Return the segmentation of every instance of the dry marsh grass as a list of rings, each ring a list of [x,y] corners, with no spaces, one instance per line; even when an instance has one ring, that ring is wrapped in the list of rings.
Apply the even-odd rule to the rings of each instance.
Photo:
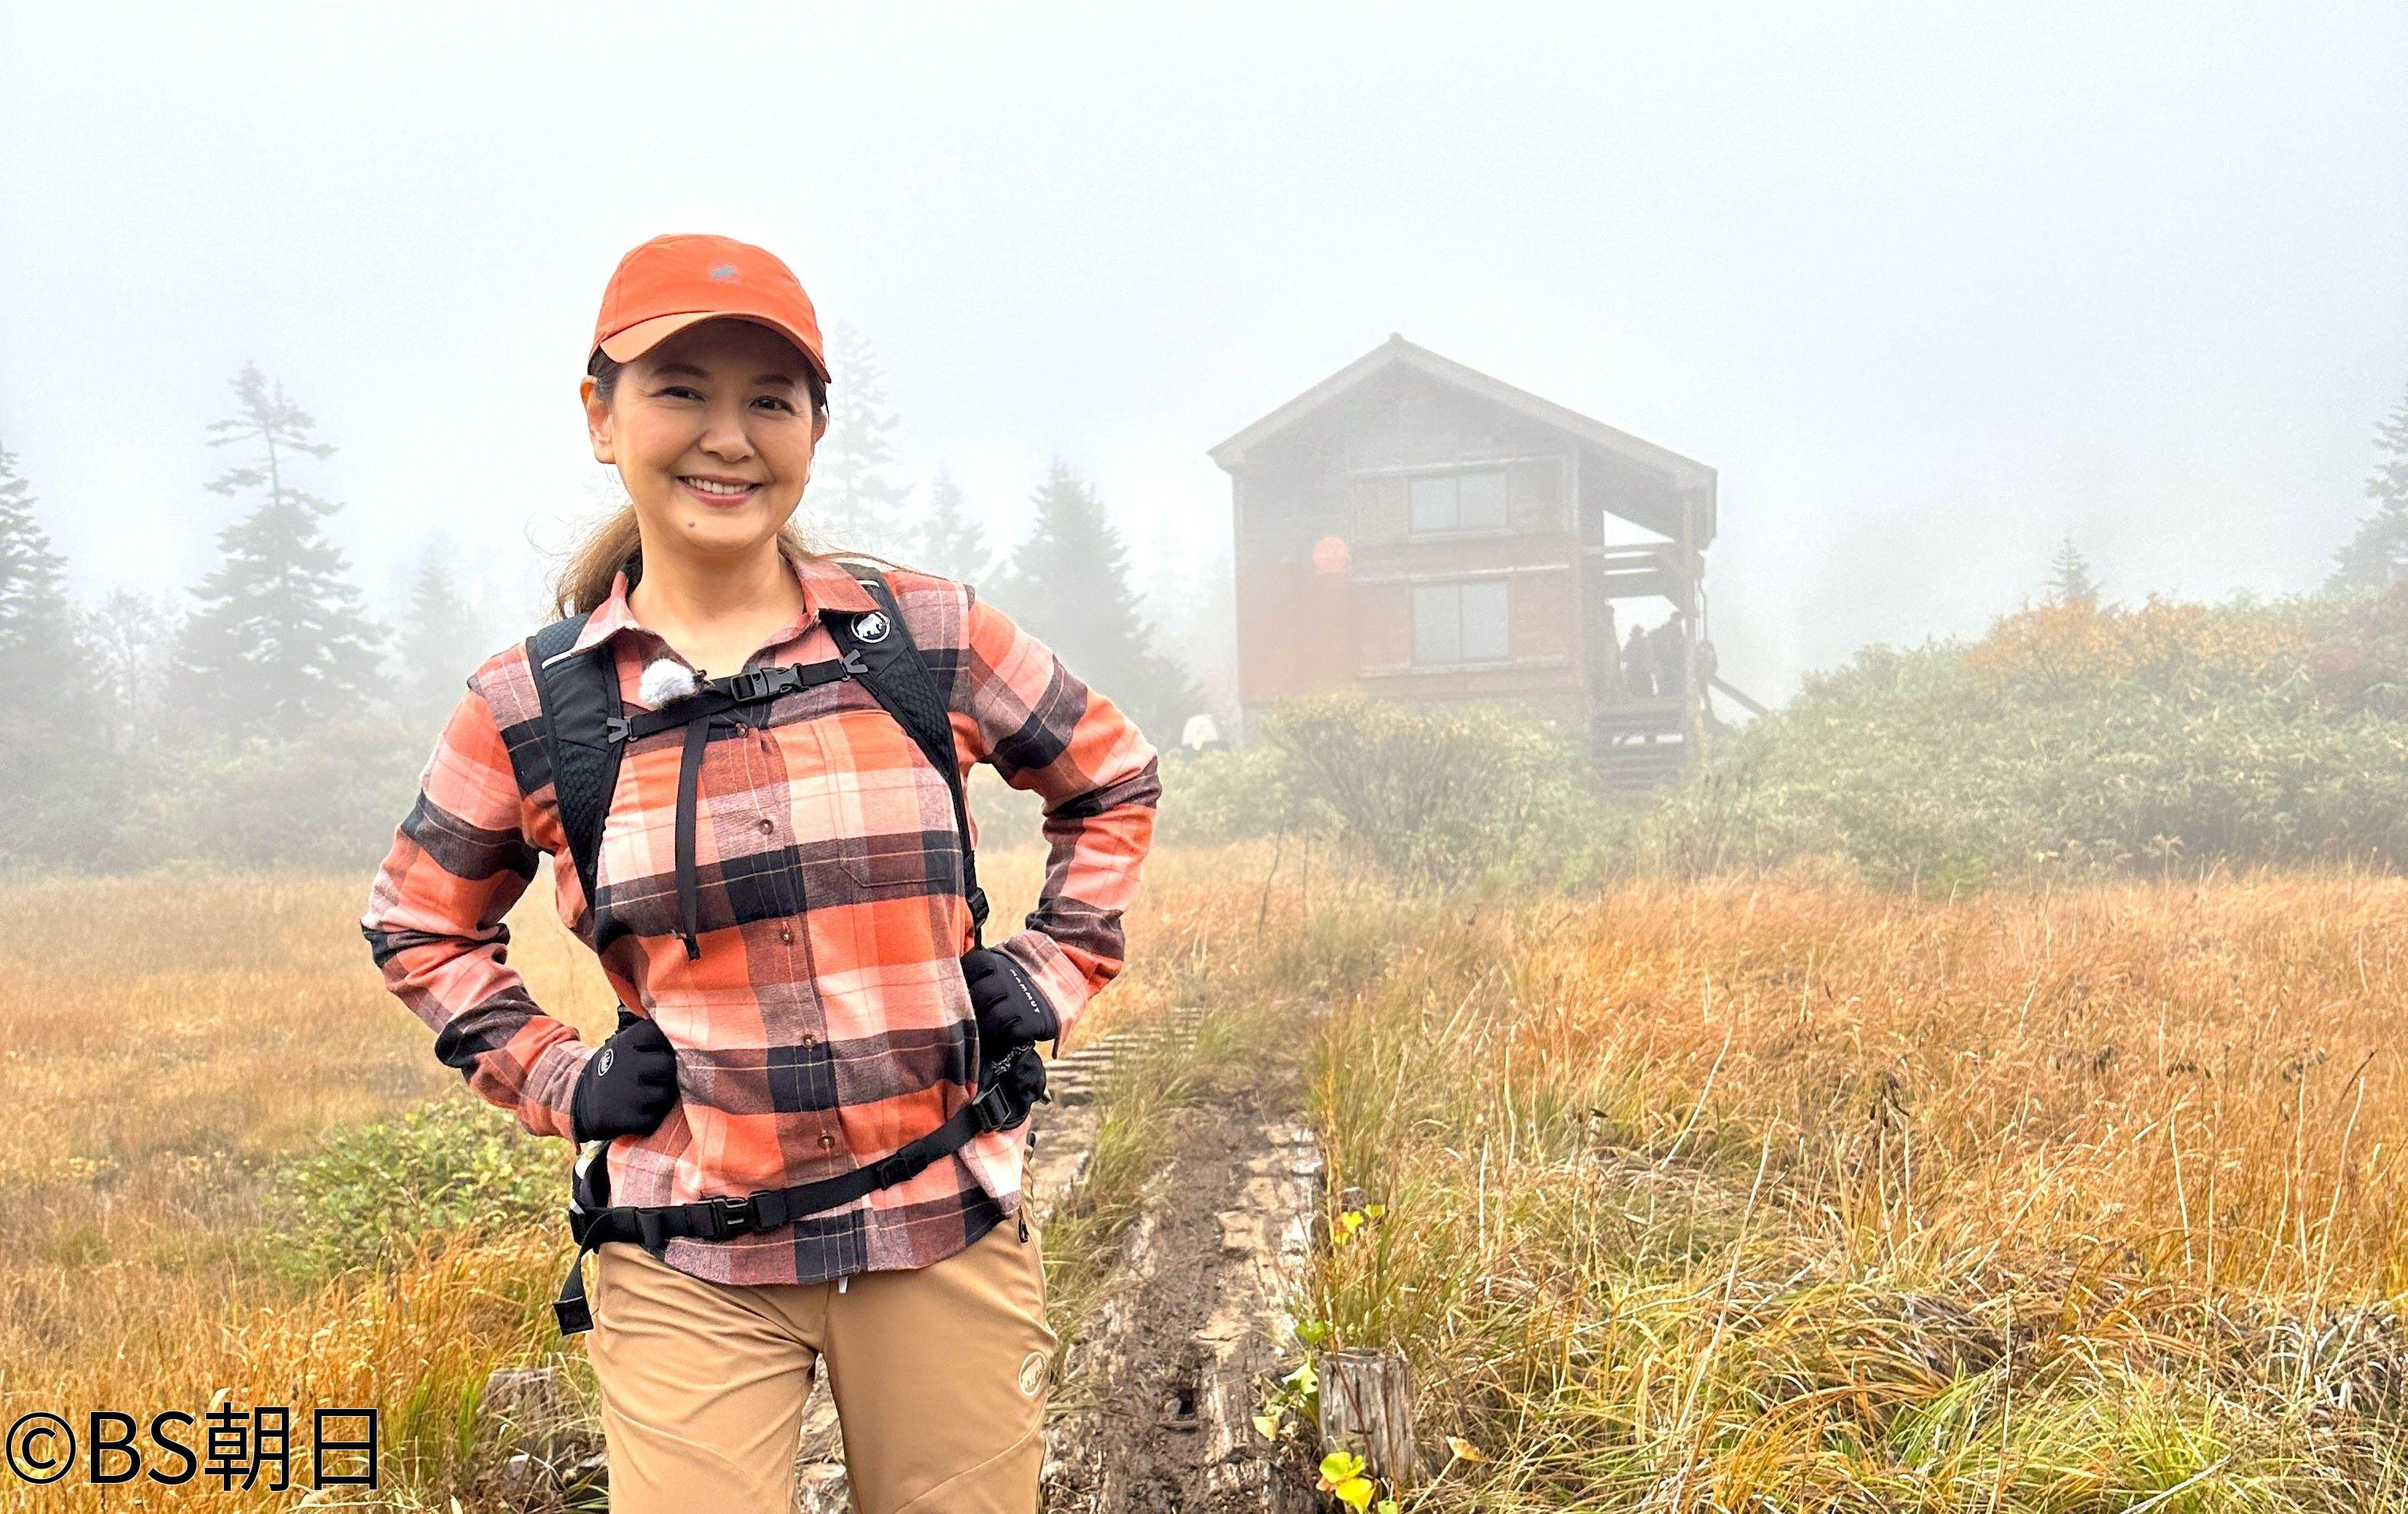
[[[2335,873],[2109,886],[1930,903],[1803,878],[1630,886],[1587,901],[1530,900],[1480,915],[1426,913],[1388,971],[1330,1016],[1315,1080],[1335,1182],[1359,1185],[1384,1211],[1324,1257],[1312,1306],[1343,1342],[1404,1347],[1417,1367],[1427,1440],[1452,1432],[1491,1460],[1432,1464],[1414,1508],[2213,1509],[2401,1507],[2408,1411],[2408,1343],[2391,1308],[2408,1284],[2401,1170],[2408,1110],[2399,1030],[2408,993],[2408,883]]]
[[[1457,1435],[1489,1460],[1429,1466],[1408,1508],[2216,1510],[2402,1507],[2408,1342],[2389,1308],[2408,1287],[2400,1162],[2408,1119],[2396,1027],[2408,986],[2408,884],[2345,874],[2277,875],[1922,902],[1799,875],[1469,904],[1400,900],[1289,844],[1268,886],[1273,846],[1158,852],[1129,928],[1136,959],[1081,1035],[1186,1001],[1253,1006],[1254,1030],[1312,1044],[1313,1104],[1338,1185],[1361,1185],[1385,1210],[1321,1258],[1307,1310],[1345,1343],[1400,1344],[1413,1359],[1425,1441]],[[0,896],[18,925],[0,955],[0,1092],[15,1117],[0,1166],[0,1414],[287,1403],[380,1406],[388,1508],[479,1507],[475,1396],[488,1371],[561,1348],[546,1308],[568,1249],[558,1228],[437,1236],[396,1266],[295,1288],[256,1266],[262,1174],[332,1132],[464,1092],[421,1025],[380,989],[354,926],[364,878],[12,884]],[[543,880],[514,916],[511,956],[540,1002],[595,1035],[611,1022],[599,973],[553,919]],[[1001,929],[1034,897],[1042,857],[1026,849],[986,858]],[[0,1478],[0,1507],[101,1507],[75,1479],[36,1491]],[[262,1495],[200,1482],[168,1493],[177,1508],[257,1507]]]
[[[78,1424],[91,1408],[200,1413],[213,1402],[293,1406],[297,1465],[306,1470],[308,1408],[374,1404],[382,1415],[380,1508],[479,1508],[474,1406],[487,1373],[563,1348],[548,1307],[570,1253],[565,1226],[425,1236],[417,1255],[304,1288],[277,1277],[260,1250],[265,1181],[278,1164],[336,1133],[437,1101],[470,1100],[458,1075],[433,1060],[433,1032],[383,990],[357,928],[366,877],[180,876],[0,884],[0,907],[14,925],[0,950],[0,1105],[11,1113],[0,1167],[0,1420],[46,1408]],[[1154,866],[1131,933],[1148,948],[1081,1026],[1081,1040],[1160,1010],[1195,977],[1239,912],[1214,860],[1166,857]],[[595,1039],[613,1026],[610,992],[590,956],[556,921],[547,871],[512,912],[509,964],[525,974],[537,1002]],[[993,848],[980,858],[995,907],[990,938],[1017,929],[1042,879],[1042,850]],[[71,1511],[120,1502],[129,1491],[86,1487],[80,1472],[38,1488],[0,1471],[0,1506]],[[147,1495],[194,1511],[260,1507],[267,1495],[203,1479]],[[555,1141],[564,1203],[570,1148]]]

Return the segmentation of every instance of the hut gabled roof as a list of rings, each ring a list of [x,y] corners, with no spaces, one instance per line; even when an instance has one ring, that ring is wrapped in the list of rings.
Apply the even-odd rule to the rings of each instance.
[[[1624,461],[1665,477],[1676,489],[1713,491],[1716,474],[1712,468],[1507,383],[1412,343],[1393,332],[1386,341],[1209,450],[1208,454],[1225,471],[1238,471],[1256,446],[1295,425],[1373,377],[1393,368],[1404,367],[1557,430]]]

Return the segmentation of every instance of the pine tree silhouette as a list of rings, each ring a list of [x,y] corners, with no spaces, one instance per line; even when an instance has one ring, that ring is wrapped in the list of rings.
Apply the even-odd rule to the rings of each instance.
[[[1030,532],[1014,552],[1006,578],[994,588],[994,598],[1018,623],[1054,651],[1076,677],[1119,704],[1159,746],[1173,744],[1186,717],[1203,708],[1204,699],[1185,667],[1155,651],[1129,581],[1125,547],[1093,490],[1056,457],[1046,481],[1033,495],[1038,513]]]
[[[2077,604],[2095,606],[2099,600],[2100,585],[2093,576],[2086,560],[2076,547],[2069,531],[2052,562],[2049,597],[2053,602],[2063,605]]]
[[[467,678],[487,653],[481,618],[460,592],[458,579],[461,553],[446,532],[432,535],[421,551],[411,580],[409,602],[394,648],[397,666],[392,696],[399,717],[414,728],[439,728],[465,692]]]
[[[826,333],[826,350],[831,376],[829,426],[816,450],[801,509],[804,530],[814,541],[840,550],[863,550],[887,555],[906,549],[910,535],[905,516],[909,492],[888,475],[895,463],[893,434],[897,421],[888,402],[880,368],[866,339],[840,321]]]
[[[2404,396],[2398,409],[2377,427],[2376,443],[2383,458],[2364,487],[2366,495],[2376,501],[2376,509],[2362,520],[2349,541],[2335,553],[2336,567],[2326,583],[2329,589],[2380,589],[2408,577],[2408,396]]]
[[[948,471],[940,468],[931,486],[929,504],[920,522],[915,562],[926,570],[947,578],[976,584],[991,575],[991,555],[982,526],[967,513],[960,488]]]
[[[323,458],[337,448],[308,439],[314,423],[251,363],[234,381],[238,414],[211,424],[211,446],[253,443],[261,460],[234,467],[206,486],[227,496],[265,488],[253,511],[218,534],[222,560],[193,592],[198,603],[178,640],[171,718],[187,741],[294,738],[380,705],[377,653],[384,632],[365,615],[342,554],[321,536],[318,524],[340,506],[297,488],[285,478],[292,453]]]
[[[79,638],[79,616],[64,590],[63,561],[36,519],[30,483],[17,474],[16,455],[0,447],[0,742],[9,757],[0,768],[0,812],[9,818],[0,829],[0,858],[50,870],[83,871],[104,854],[113,815],[122,813],[121,772],[109,741],[105,693],[94,681],[100,664]]]
[[[36,518],[30,483],[17,474],[16,455],[0,447],[0,707],[67,713],[58,702],[64,689],[83,683],[90,670],[75,635],[76,616],[63,586],[64,559],[56,554]]]

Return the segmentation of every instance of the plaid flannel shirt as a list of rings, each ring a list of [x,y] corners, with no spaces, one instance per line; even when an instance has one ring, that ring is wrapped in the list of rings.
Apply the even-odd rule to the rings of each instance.
[[[902,728],[856,679],[820,685],[738,713],[711,731],[698,775],[696,852],[701,955],[690,962],[680,938],[674,839],[681,729],[635,740],[624,754],[589,901],[569,856],[540,733],[533,672],[522,643],[485,659],[443,729],[359,921],[387,987],[437,1032],[435,1055],[536,1134],[570,1135],[570,1096],[594,1046],[536,1005],[507,956],[505,916],[552,854],[558,916],[597,957],[621,1002],[654,1018],[677,1051],[681,1102],[654,1132],[610,1143],[611,1202],[652,1206],[810,1182],[875,1161],[939,1125],[974,1094],[976,1023],[957,959],[972,943],[948,786]],[[1010,786],[1042,795],[1049,858],[1039,901],[1022,930],[993,944],[1029,971],[1069,1033],[1082,1008],[1124,966],[1123,911],[1135,894],[1160,790],[1155,750],[1114,704],[1076,679],[1049,649],[965,584],[914,571],[889,572],[905,622],[948,699],[960,768],[987,760]],[[1020,1207],[1023,1132],[989,1132],[904,1182],[763,1234],[669,1240],[664,1261],[693,1276],[727,1283],[815,1282],[859,1271],[924,1266],[956,1252]],[[838,655],[819,610],[870,610],[868,594],[836,563],[798,564],[806,606],[746,667],[821,662]],[[630,614],[624,569],[576,644],[610,640],[626,710],[638,713],[641,670],[674,651]]]

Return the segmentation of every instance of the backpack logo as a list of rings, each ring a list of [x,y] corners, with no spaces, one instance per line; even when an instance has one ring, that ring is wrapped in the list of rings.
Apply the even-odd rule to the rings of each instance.
[[[888,619],[882,611],[873,610],[863,614],[854,622],[853,634],[861,642],[870,643],[882,642],[887,636],[891,627]]]

